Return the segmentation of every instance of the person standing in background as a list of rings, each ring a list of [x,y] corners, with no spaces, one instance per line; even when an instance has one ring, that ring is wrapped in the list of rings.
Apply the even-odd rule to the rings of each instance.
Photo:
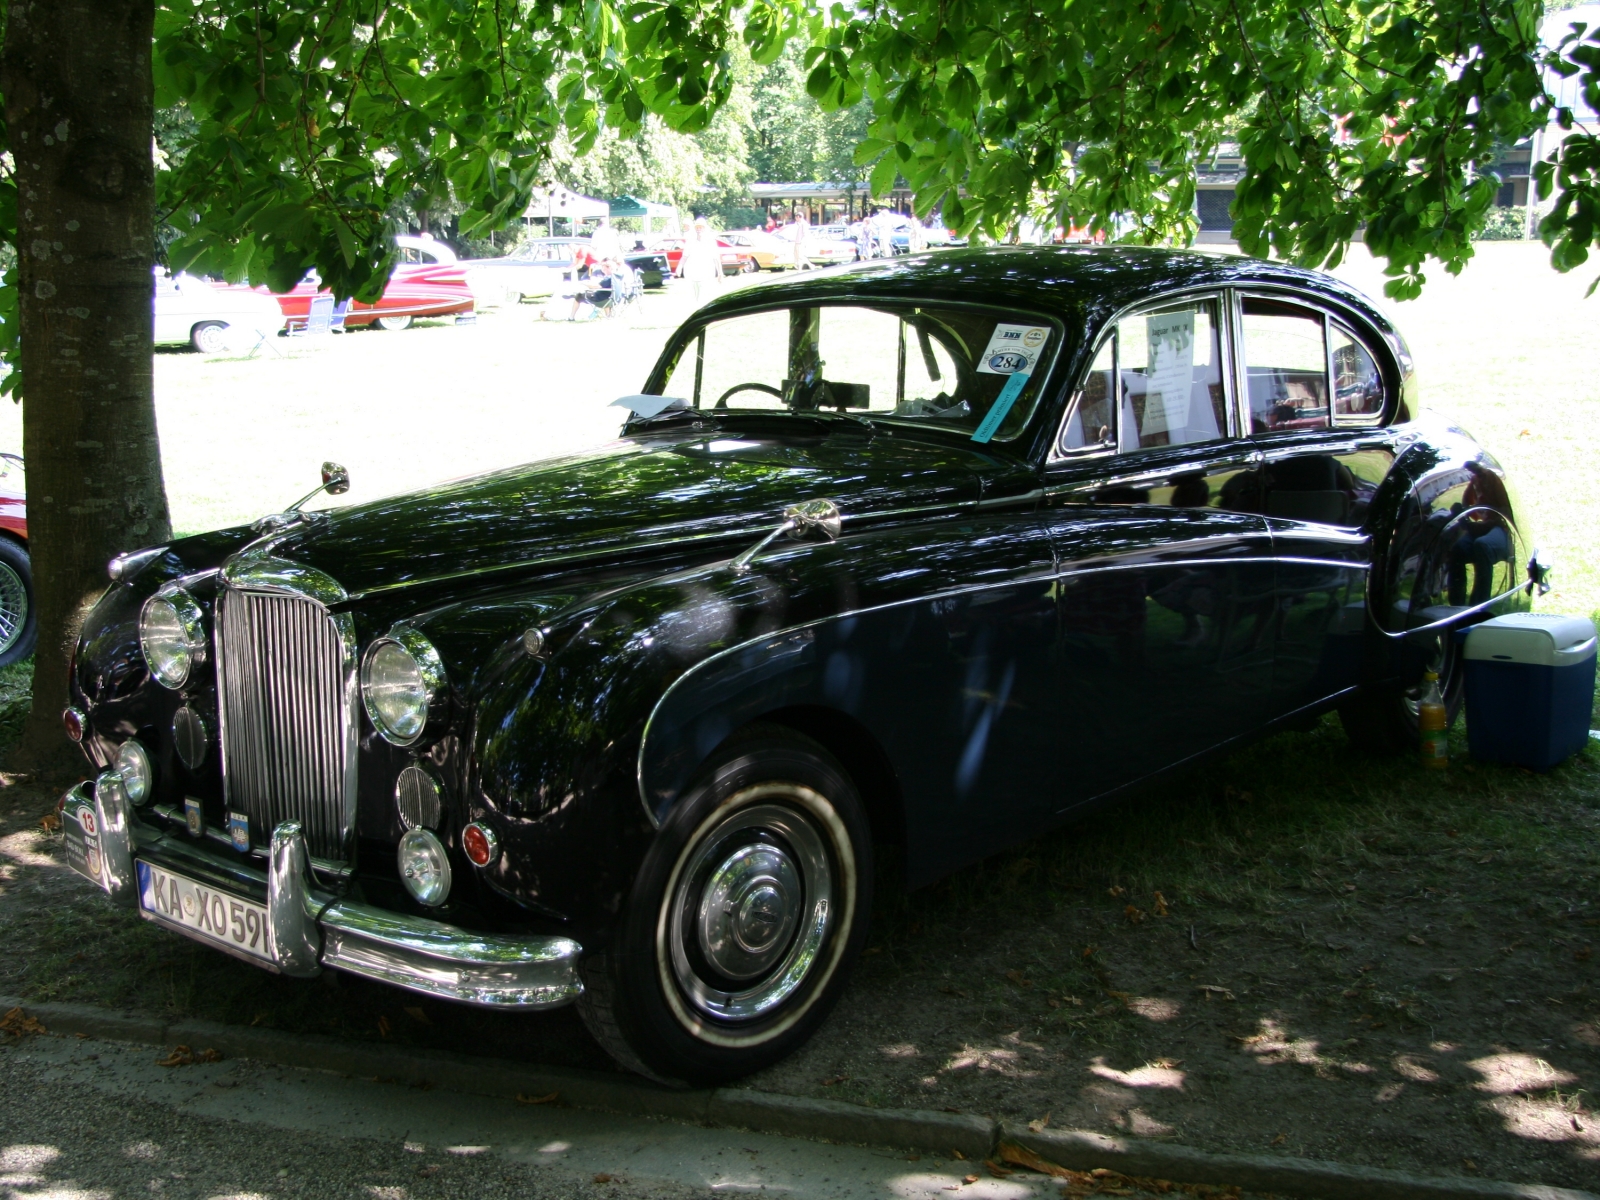
[[[714,291],[722,273],[720,250],[705,218],[700,216],[695,221],[680,258],[678,275],[691,286],[693,308],[698,309],[706,298],[706,289]]]
[[[806,252],[806,244],[809,234],[809,226],[804,210],[797,209],[791,224],[786,232],[791,239],[793,247],[793,260],[792,264],[795,269],[805,269],[812,265]]]

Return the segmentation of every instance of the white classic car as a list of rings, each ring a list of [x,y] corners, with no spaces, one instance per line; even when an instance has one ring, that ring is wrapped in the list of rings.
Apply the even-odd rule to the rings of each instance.
[[[248,349],[264,338],[275,336],[286,320],[276,299],[244,288],[217,284],[183,273],[174,276],[159,267],[155,271],[154,340],[157,345],[190,343],[198,351],[209,354],[231,349]]]

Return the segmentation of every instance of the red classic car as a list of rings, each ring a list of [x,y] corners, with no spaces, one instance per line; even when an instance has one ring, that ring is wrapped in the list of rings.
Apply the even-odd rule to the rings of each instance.
[[[719,237],[718,242],[723,274],[754,273],[762,268],[755,255],[748,249],[733,244]],[[666,256],[672,272],[676,275],[682,257],[685,240],[681,238],[663,238],[655,242],[655,249]]]
[[[15,454],[0,453],[0,668],[25,658],[33,652],[37,634],[37,626],[28,542],[23,460]]]
[[[376,305],[352,300],[342,322],[347,328],[377,323],[381,328],[395,330],[407,328],[415,318],[443,316],[473,312],[475,306],[465,270],[450,247],[430,237],[403,235],[396,238],[402,256]],[[304,327],[313,297],[326,291],[315,272],[308,274],[292,291],[275,296],[292,331]]]

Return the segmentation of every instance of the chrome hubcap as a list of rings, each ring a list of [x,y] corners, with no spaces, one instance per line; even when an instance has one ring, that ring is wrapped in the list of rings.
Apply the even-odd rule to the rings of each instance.
[[[0,652],[7,650],[18,640],[26,624],[28,613],[28,599],[26,586],[20,575],[8,565],[0,562]]]
[[[751,1021],[769,1013],[795,993],[808,976],[831,932],[835,903],[835,868],[825,835],[804,807],[770,802],[739,808],[709,829],[687,853],[670,899],[665,921],[672,976],[682,996],[697,1014],[723,1022]],[[788,785],[774,785],[762,791],[781,794]]]
[[[710,965],[723,975],[736,980],[753,979],[767,970],[786,947],[799,915],[804,892],[792,858],[780,847],[763,842],[739,848],[712,871],[699,907],[697,928],[700,950]]]

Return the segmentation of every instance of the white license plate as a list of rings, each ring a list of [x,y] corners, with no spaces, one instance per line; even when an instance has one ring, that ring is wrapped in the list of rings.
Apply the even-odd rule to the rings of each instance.
[[[178,875],[141,860],[136,862],[140,908],[155,920],[180,927],[192,936],[266,963],[273,962],[269,947],[266,907]]]

